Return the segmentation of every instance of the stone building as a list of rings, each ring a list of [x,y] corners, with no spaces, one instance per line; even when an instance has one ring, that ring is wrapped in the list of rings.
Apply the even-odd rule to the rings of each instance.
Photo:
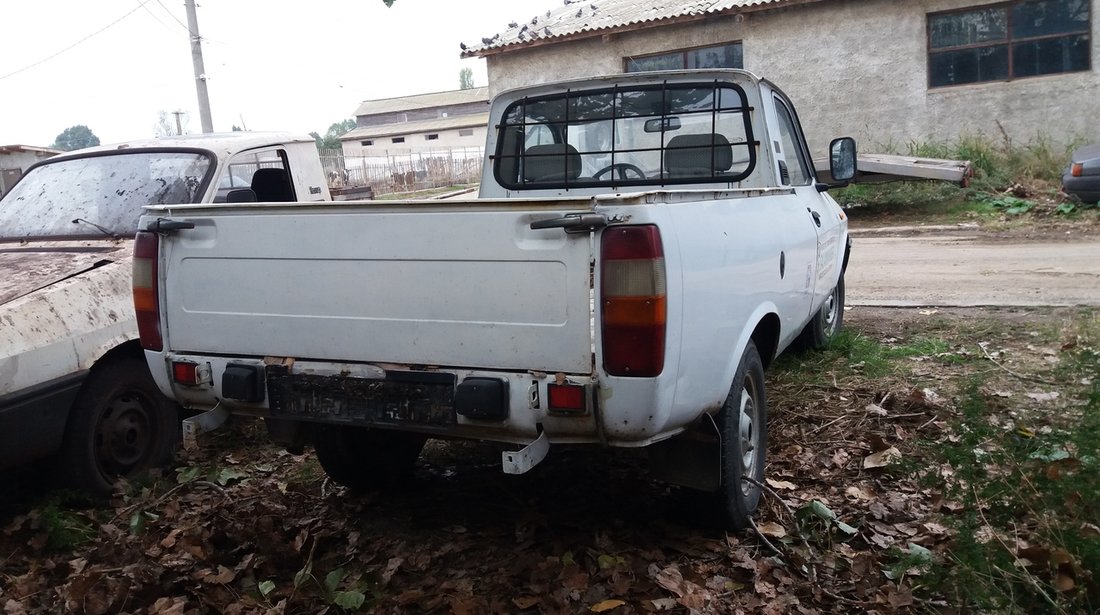
[[[1062,145],[1078,140],[1100,141],[1100,82],[1095,61],[1100,45],[1096,34],[1100,21],[1090,0],[731,0],[565,0],[547,1],[548,10],[466,49],[463,56],[486,58],[491,94],[517,86],[596,75],[660,69],[722,67],[745,68],[778,84],[794,101],[814,153],[820,155],[834,136],[854,135],[866,151],[902,150],[910,142],[948,142],[966,134],[1021,143],[1043,138]]]
[[[488,89],[483,87],[469,89],[374,100],[363,101],[355,112],[357,127],[341,137],[342,147],[346,157],[384,157],[390,155],[405,155],[418,152],[451,150],[457,148],[482,148],[485,142],[488,118]]]
[[[0,197],[7,193],[29,167],[38,162],[62,152],[62,150],[49,148],[19,145],[0,146]]]

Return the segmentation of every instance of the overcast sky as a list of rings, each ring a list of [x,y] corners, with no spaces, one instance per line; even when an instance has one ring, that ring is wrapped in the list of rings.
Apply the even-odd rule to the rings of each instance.
[[[203,0],[197,9],[215,131],[229,131],[234,124],[252,130],[325,131],[331,123],[350,117],[361,100],[458,89],[460,70],[468,65],[474,72],[476,85],[487,85],[484,60],[459,60],[459,42],[472,43],[506,29],[509,21],[522,21],[560,5],[561,0],[397,0],[390,9],[380,0]],[[105,143],[153,136],[160,112],[185,111],[189,132],[201,132],[183,0],[32,0],[5,3],[0,25],[0,145],[17,144],[48,146],[67,126],[86,124]]]

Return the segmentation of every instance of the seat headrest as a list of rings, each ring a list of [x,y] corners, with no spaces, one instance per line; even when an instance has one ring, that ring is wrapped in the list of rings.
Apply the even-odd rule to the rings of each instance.
[[[524,181],[528,183],[536,183],[557,182],[577,179],[580,175],[582,165],[580,155],[574,147],[565,143],[532,146],[524,151]]]
[[[732,167],[733,161],[732,146],[723,134],[702,134],[678,135],[669,140],[665,148],[665,164],[668,174],[673,177],[687,177],[710,176],[727,171]]]
[[[251,189],[255,194],[258,202],[290,202],[295,200],[289,174],[287,170],[280,168],[260,168],[254,173],[251,183]]]

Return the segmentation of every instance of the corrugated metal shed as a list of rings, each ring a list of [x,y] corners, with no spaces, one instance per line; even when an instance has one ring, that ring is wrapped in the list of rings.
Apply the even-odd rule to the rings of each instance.
[[[462,90],[457,90],[383,99],[363,101],[355,112],[355,116],[365,116],[386,113],[411,111],[421,109],[489,101],[488,87],[481,87]]]
[[[427,120],[405,122],[357,128],[341,136],[340,141],[347,141],[426,133],[472,127],[486,127],[489,120],[489,113],[456,116]]]
[[[463,46],[462,57],[483,57],[511,48],[561,42],[566,40],[613,33],[617,31],[662,25],[666,22],[690,21],[724,13],[733,14],[822,1],[818,0],[690,0],[678,2],[661,2],[657,0],[565,0],[565,5],[535,16],[527,22],[519,23],[503,32],[481,40],[480,44]]]

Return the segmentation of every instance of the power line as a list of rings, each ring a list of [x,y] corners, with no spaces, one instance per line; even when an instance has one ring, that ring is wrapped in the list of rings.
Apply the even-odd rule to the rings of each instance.
[[[105,31],[145,6],[150,0],[140,0],[138,6],[132,9],[113,21],[103,27],[80,39],[68,46],[38,61],[11,72],[4,75],[0,75],[0,80],[8,78],[40,65],[70,50],[91,38]]]
[[[161,8],[171,16],[173,20],[190,33],[190,28],[179,19],[160,1],[162,0],[156,0],[157,4],[161,6]]]

